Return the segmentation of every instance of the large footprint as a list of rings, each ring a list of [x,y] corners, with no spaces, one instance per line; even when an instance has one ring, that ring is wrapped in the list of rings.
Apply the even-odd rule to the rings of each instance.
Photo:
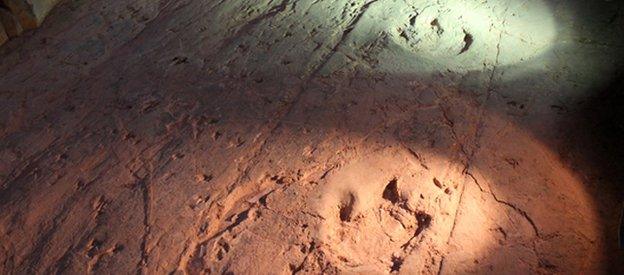
[[[388,273],[399,270],[406,254],[411,254],[425,235],[432,233],[431,238],[437,238],[431,228],[446,207],[442,201],[451,201],[451,192],[445,192],[433,183],[433,172],[409,160],[411,155],[398,151],[376,153],[351,162],[328,176],[318,202],[319,213],[326,219],[317,233],[321,246],[342,270],[356,272]],[[442,225],[448,227],[444,221]]]

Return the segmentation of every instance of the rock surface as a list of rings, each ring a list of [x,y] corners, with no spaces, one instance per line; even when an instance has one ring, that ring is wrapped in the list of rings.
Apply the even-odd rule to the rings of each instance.
[[[620,69],[624,20],[621,3],[599,1],[505,1],[299,0],[169,1],[119,0],[113,5],[105,1],[71,1],[57,7],[38,31],[26,34],[0,47],[0,142],[0,273],[113,273],[176,274],[221,273],[234,274],[355,273],[454,274],[599,273],[622,272],[622,254],[617,248],[617,228],[621,207],[618,164],[598,162],[614,149],[599,142],[597,126],[604,120],[591,110],[603,111],[606,105],[594,106]]]
[[[0,45],[6,42],[9,38],[19,36],[25,30],[30,30],[39,27],[49,13],[60,0],[0,0],[0,24],[6,33],[6,37],[3,39],[0,38]]]
[[[9,36],[5,28],[1,23],[0,26],[0,45],[8,41],[9,37]]]
[[[23,28],[28,30],[33,29],[39,26],[43,21],[48,14],[52,9],[60,0],[2,0],[3,5],[7,7],[19,20]]]
[[[23,31],[23,30],[18,18],[8,10],[3,8],[0,8],[0,24],[2,24],[7,33],[8,37],[16,37],[20,35]]]

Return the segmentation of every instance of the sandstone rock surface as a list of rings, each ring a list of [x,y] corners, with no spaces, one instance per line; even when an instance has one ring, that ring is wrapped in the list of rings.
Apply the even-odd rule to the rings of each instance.
[[[60,0],[1,0],[0,5],[0,23],[5,30],[8,37],[15,37],[20,35],[25,30],[35,29],[41,25],[45,18],[59,1]],[[4,39],[4,41],[0,41],[0,45],[1,45],[9,39]]]
[[[7,33],[8,37],[15,37],[20,35],[23,31],[21,24],[18,18],[8,10],[3,8],[0,8],[0,24],[2,24]]]
[[[73,1],[59,5],[43,27],[0,48],[0,181],[0,274],[78,273],[143,274],[390,274],[599,274],[624,272],[616,238],[623,192],[617,181],[621,167],[617,161],[599,162],[614,153],[616,141],[604,144],[601,132],[613,124],[597,115],[606,109],[601,93],[613,84],[622,63],[624,20],[621,3],[601,1],[482,0],[297,0],[191,0],[171,1],[119,0],[112,4],[107,1]]]
[[[0,45],[4,43],[9,40],[9,35],[7,33],[5,28],[0,23]]]

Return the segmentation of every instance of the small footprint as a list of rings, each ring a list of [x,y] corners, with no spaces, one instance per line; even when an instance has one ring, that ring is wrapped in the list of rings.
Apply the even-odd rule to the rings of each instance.
[[[400,195],[398,189],[398,180],[394,177],[388,184],[385,188],[381,197],[389,201],[394,204],[398,203],[400,200]]]
[[[339,207],[340,211],[339,212],[340,220],[344,222],[350,222],[352,219],[353,212],[356,199],[354,195],[350,192],[347,197],[343,201]]]

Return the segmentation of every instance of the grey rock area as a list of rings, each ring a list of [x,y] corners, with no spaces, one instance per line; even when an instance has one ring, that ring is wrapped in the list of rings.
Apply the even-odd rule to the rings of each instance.
[[[624,4],[614,1],[546,0],[283,0],[60,1],[37,30],[22,33],[0,46],[0,181],[0,274],[131,274],[468,274],[623,274],[624,254],[618,247],[618,228],[622,211],[624,117],[621,74],[624,45]]]

